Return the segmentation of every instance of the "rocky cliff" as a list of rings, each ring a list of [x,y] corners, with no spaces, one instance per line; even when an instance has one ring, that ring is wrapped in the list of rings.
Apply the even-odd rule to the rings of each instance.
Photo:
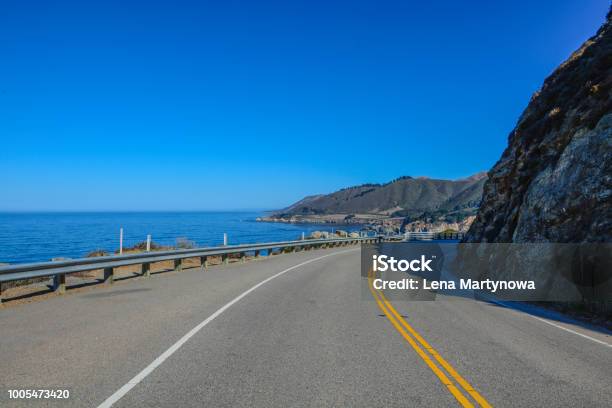
[[[488,174],[489,178],[484,186],[483,199],[477,216],[466,237],[465,242],[612,242],[612,105],[610,92],[612,81],[612,11],[604,25],[546,79],[541,89],[534,95],[509,136],[508,145],[501,158]]]

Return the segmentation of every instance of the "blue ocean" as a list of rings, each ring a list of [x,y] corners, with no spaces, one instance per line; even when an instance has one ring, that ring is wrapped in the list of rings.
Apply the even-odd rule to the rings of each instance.
[[[260,212],[53,212],[41,213],[0,213],[0,263],[18,263],[47,261],[55,257],[80,258],[95,250],[101,249],[111,253],[119,248],[119,233],[121,227],[124,231],[124,248],[146,240],[147,234],[151,234],[153,243],[162,245],[175,246],[178,239],[185,239],[193,242],[197,246],[211,246],[223,244],[223,233],[228,233],[228,244],[237,244],[278,241],[300,239],[303,232],[307,235],[314,230],[329,231],[340,229],[351,231],[360,228],[355,226],[336,226],[316,224],[289,224],[256,222],[256,217],[264,215]]]

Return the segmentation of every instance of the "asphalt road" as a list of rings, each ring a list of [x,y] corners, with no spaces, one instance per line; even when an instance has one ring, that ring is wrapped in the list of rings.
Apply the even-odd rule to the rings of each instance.
[[[552,321],[540,320],[522,312],[474,300],[439,299],[433,302],[388,302],[376,295],[365,301],[361,292],[358,248],[351,247],[274,256],[270,259],[210,268],[206,271],[194,269],[128,281],[0,310],[0,406],[56,406],[95,407],[112,403],[118,407],[303,407],[468,406],[610,406],[612,399],[612,350],[610,336]],[[67,400],[9,400],[8,389],[59,389],[71,391]]]

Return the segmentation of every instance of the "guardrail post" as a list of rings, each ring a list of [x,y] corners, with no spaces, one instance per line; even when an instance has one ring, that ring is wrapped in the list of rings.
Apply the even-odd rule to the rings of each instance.
[[[104,274],[103,281],[109,284],[113,284],[114,282],[114,270],[111,266],[111,268],[104,268],[103,272]]]
[[[221,259],[222,257],[222,263],[226,265],[229,264],[229,258],[228,254],[222,254]]]
[[[206,256],[202,256],[201,258],[200,256],[201,269],[204,270],[208,268],[208,257]]]
[[[174,270],[175,272],[179,272],[182,271],[182,259],[175,259],[174,262]]]
[[[240,255],[240,261],[241,263],[245,263],[246,261],[246,254],[245,252],[241,252]]]
[[[58,292],[60,294],[64,294],[66,289],[66,278],[65,274],[59,274],[54,276],[53,281],[54,279],[54,283],[53,285],[54,291]]]
[[[267,251],[268,256],[272,256],[273,254],[273,248],[269,248]]]
[[[146,277],[150,277],[150,263],[143,263],[141,266],[142,271],[142,275]]]
[[[261,257],[261,251],[259,250],[255,250],[255,251],[254,255],[255,259],[260,259]]]
[[[119,247],[119,254],[122,255],[123,253],[123,228],[120,228],[120,232]]]

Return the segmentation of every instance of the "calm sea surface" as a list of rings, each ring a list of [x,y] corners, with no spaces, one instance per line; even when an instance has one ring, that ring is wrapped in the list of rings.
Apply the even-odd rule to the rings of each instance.
[[[65,257],[74,258],[83,257],[93,250],[100,249],[112,252],[119,248],[119,228],[124,227],[124,248],[146,240],[147,234],[151,234],[153,242],[164,245],[175,245],[177,238],[185,238],[194,242],[199,246],[221,245],[223,241],[223,233],[227,232],[229,244],[235,244],[278,241],[299,239],[304,231],[307,235],[313,230],[330,231],[334,229],[355,230],[355,227],[341,226],[335,227],[320,225],[298,225],[256,222],[255,218],[263,214],[254,212],[95,212],[57,213],[0,213],[0,262],[15,263],[46,261],[54,257]]]

